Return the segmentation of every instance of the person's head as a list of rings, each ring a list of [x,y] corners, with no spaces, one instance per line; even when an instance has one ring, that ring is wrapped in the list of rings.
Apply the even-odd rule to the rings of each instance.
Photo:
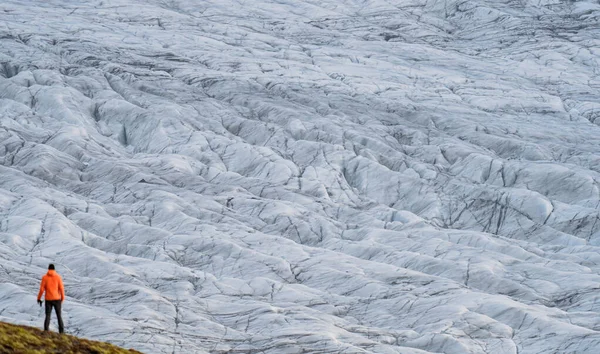
[[[55,268],[54,264],[49,264],[48,269],[51,270],[55,270]]]

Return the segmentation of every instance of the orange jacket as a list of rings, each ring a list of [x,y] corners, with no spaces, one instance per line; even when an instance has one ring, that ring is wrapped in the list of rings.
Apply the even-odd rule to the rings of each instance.
[[[41,300],[42,295],[45,291],[45,300],[50,301],[55,300],[59,300],[64,301],[65,297],[64,286],[61,277],[53,270],[48,270],[47,274],[43,277],[41,283],[40,288],[37,299]]]

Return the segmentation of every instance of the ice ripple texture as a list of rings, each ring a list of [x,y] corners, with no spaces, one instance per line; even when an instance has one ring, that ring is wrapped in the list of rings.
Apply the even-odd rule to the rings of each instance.
[[[242,1],[128,0],[60,1],[4,0],[0,7],[0,320],[41,325],[35,297],[39,280],[49,262],[56,263],[66,282],[65,320],[71,333],[153,353],[425,353],[600,353],[600,199],[600,5],[597,1],[517,0],[270,0]]]

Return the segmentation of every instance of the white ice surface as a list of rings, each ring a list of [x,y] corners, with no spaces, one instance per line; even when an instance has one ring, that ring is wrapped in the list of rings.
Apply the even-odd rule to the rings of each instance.
[[[0,4],[0,320],[41,326],[41,313],[35,302],[39,281],[48,263],[53,261],[65,279],[67,294],[64,310],[67,332],[152,353],[252,352],[277,353],[600,353],[600,5],[595,1],[526,0],[211,0],[119,0],[65,1],[3,0]]]

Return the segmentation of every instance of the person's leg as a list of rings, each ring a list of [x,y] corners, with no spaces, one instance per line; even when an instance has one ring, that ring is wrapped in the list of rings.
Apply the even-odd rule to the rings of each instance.
[[[51,302],[46,300],[45,303],[45,316],[44,327],[44,331],[48,331],[49,330],[50,320],[51,316],[52,306]]]
[[[64,326],[61,313],[62,303],[60,300],[56,300],[54,305],[55,310],[58,321],[59,331],[59,333],[63,333],[64,331]]]

